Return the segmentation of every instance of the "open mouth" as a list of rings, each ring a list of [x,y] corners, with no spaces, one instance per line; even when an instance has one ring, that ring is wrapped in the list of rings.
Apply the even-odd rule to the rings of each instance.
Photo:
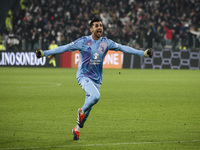
[[[102,30],[97,30],[97,33],[102,33]]]

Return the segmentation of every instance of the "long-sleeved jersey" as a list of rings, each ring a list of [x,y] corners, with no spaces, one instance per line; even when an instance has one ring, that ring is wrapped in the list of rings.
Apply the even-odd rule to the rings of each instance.
[[[87,77],[91,79],[95,82],[99,84],[103,83],[102,82],[102,77],[103,61],[108,51],[108,50],[121,51],[125,53],[134,54],[143,57],[145,51],[137,50],[128,46],[125,46],[117,43],[105,37],[102,37],[98,40],[94,40],[91,35],[89,36],[85,36],[80,38],[73,42],[66,45],[55,48],[56,49],[48,50],[44,51],[44,54],[46,57],[50,55],[63,53],[67,51],[74,51],[79,50],[79,63],[77,72],[76,76],[78,81],[79,81],[81,77]]]

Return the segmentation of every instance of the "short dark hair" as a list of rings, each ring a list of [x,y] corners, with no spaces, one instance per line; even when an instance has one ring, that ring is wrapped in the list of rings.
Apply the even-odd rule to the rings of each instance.
[[[102,22],[102,20],[98,18],[93,18],[95,19],[92,19],[89,25],[91,26],[89,27],[92,27],[94,22]]]

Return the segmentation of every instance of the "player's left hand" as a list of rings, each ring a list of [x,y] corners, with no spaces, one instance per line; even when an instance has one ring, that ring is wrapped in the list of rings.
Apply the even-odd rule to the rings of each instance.
[[[152,48],[147,48],[144,53],[144,57],[147,57],[152,58],[153,54],[153,52]]]

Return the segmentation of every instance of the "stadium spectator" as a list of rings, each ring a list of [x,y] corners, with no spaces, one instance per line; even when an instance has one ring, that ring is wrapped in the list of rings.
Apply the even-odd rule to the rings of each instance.
[[[5,51],[6,49],[6,48],[2,43],[2,41],[0,41],[0,51]]]
[[[17,51],[19,50],[19,46],[20,42],[18,38],[16,37],[12,31],[10,31],[7,42],[7,46],[8,45],[6,49],[8,50],[12,50]]]
[[[171,27],[168,23],[167,26],[165,22],[162,22],[162,24],[165,30],[165,35],[166,45],[167,47],[171,46],[172,43],[173,31],[171,28]]]
[[[1,39],[3,45],[6,47],[7,47],[8,35],[4,33],[2,34],[4,35],[0,36],[0,40]]]
[[[8,12],[8,16],[7,16],[5,21],[7,33],[8,32],[12,30],[13,30],[13,22],[12,24],[13,21],[13,17],[12,12],[10,9]]]
[[[153,27],[151,26],[150,26],[147,32],[146,38],[147,44],[146,48],[147,47],[153,47],[153,44],[152,46],[153,41],[152,41],[154,37]]]
[[[150,35],[149,23],[153,23],[152,31],[154,36],[155,46],[159,49],[163,48],[166,44],[171,44],[175,48],[176,48],[181,37],[182,43],[190,43],[188,37],[197,39],[197,35],[189,36],[189,31],[188,29],[190,26],[195,26],[196,29],[200,28],[200,1],[196,0],[187,0],[183,1],[179,0],[163,0],[159,1],[155,0],[128,0],[104,0],[100,1],[94,0],[76,0],[78,1],[68,0],[64,2],[61,0],[37,0],[30,1],[24,0],[20,0],[21,4],[26,6],[16,8],[12,14],[12,20],[8,18],[7,23],[7,27],[1,34],[5,33],[9,35],[9,29],[14,27],[13,34],[21,40],[29,38],[26,36],[34,37],[32,43],[31,50],[39,44],[37,40],[41,40],[42,45],[46,50],[52,40],[65,36],[65,40],[64,44],[73,41],[79,36],[87,35],[89,31],[86,26],[88,19],[94,16],[102,18],[105,28],[104,36],[112,36],[115,40],[126,44],[130,42],[130,38],[134,40],[136,44],[142,47],[150,43]],[[160,25],[163,21],[167,24],[164,30]],[[163,41],[163,33],[168,38],[167,43]],[[132,30],[127,33],[127,26]],[[187,24],[188,28],[184,28]],[[60,43],[58,45],[62,44],[60,38]],[[171,37],[172,31],[173,29],[173,34]],[[21,11],[24,13],[19,13]]]

